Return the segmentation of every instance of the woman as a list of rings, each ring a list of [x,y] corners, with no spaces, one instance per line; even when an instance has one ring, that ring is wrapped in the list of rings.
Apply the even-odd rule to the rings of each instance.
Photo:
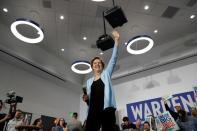
[[[57,117],[54,121],[54,126],[52,127],[52,131],[63,131],[62,127],[60,125],[60,119],[58,118]]]
[[[41,118],[37,118],[33,123],[33,126],[35,126],[39,128],[39,130],[31,130],[34,131],[43,131],[43,123]]]
[[[63,131],[68,131],[67,126],[67,124],[63,118],[60,118],[60,124],[59,122],[61,129],[62,127]]]
[[[119,34],[117,31],[113,31],[112,34],[115,42],[112,55],[110,60],[105,70],[104,69],[104,63],[101,58],[97,57],[93,58],[91,62],[91,66],[93,70],[94,76],[87,81],[87,95],[84,94],[83,99],[84,101],[88,103],[89,107],[87,119],[86,124],[86,131],[98,131],[102,126],[102,131],[114,131],[115,129],[115,114],[116,106],[114,93],[112,87],[111,77],[112,75],[113,69],[115,66],[117,58],[118,44],[119,38]]]

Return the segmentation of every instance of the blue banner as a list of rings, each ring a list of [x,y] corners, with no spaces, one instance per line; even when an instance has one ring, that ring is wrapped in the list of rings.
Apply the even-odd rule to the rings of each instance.
[[[193,87],[194,91],[194,95],[197,102],[197,87]]]
[[[146,117],[152,115],[156,117],[157,116],[165,111],[165,106],[161,97],[159,98],[157,98],[143,101],[132,103],[126,105],[127,109],[127,114],[131,122],[135,122],[139,119],[143,121],[144,121]],[[182,109],[188,112],[192,111],[191,110],[191,107],[194,107],[195,103],[194,93],[195,92],[192,91],[188,92],[172,95],[173,97],[168,101],[168,105],[174,112],[175,110],[174,106],[179,105],[180,105]]]

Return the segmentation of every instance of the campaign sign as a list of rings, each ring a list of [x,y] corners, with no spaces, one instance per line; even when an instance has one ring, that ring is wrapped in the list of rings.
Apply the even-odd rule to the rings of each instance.
[[[164,103],[161,97],[159,98],[157,98],[143,101],[132,103],[130,103],[126,105],[128,117],[131,122],[135,122],[139,119],[143,121],[144,121],[146,117],[152,115],[155,117],[161,114],[165,111],[166,111]],[[194,107],[195,103],[194,92],[192,91],[189,92],[186,92],[178,94],[171,95],[174,96],[168,101],[168,105],[171,109],[171,110],[175,111],[175,108],[173,108],[177,105],[180,105],[184,111],[190,112],[191,111],[191,107]]]
[[[197,109],[197,87],[193,87],[194,91],[195,100],[196,100],[195,106]]]
[[[197,87],[193,87],[194,91],[194,95],[197,99]]]
[[[163,126],[164,127],[169,130],[170,130],[174,131],[179,129],[179,128],[175,121],[168,111],[165,111],[165,112],[157,116],[158,120],[159,119]]]

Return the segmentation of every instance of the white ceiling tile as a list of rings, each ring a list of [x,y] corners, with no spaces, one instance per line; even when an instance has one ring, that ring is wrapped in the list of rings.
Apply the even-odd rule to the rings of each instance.
[[[6,43],[11,38],[15,40],[9,30],[11,22],[18,18],[28,18],[33,20],[40,24],[44,31],[45,37],[43,41],[38,46],[45,50],[51,54],[70,63],[79,58],[90,60],[92,56],[99,54],[101,50],[91,47],[92,45],[96,46],[96,41],[100,35],[104,34],[103,27],[103,19],[97,13],[100,8],[112,8],[112,1],[108,0],[104,2],[97,3],[90,0],[50,0],[53,8],[43,8],[43,0],[16,0],[0,0],[0,6],[2,9],[5,5],[9,11],[7,14],[0,10],[0,24],[6,26],[7,30],[7,41],[5,37],[2,42]],[[130,39],[138,35],[148,35],[154,38],[156,46],[160,47],[168,42],[187,36],[197,31],[197,25],[196,18],[193,20],[188,19],[190,13],[197,14],[197,4],[192,7],[187,7],[185,6],[188,0],[115,0],[117,5],[121,6],[128,20],[128,22],[121,27],[116,28],[120,33],[121,38],[119,42],[124,43]],[[176,15],[172,19],[162,18],[161,15],[168,6],[176,6],[181,8]],[[119,56],[121,58],[133,58],[137,56],[128,54],[124,45],[121,45]],[[112,28],[106,20],[106,30],[109,35],[114,28]],[[110,57],[111,50],[107,50],[102,57],[106,60]],[[146,11],[143,8],[145,4],[149,4],[150,9]],[[59,15],[64,15],[65,19],[60,21]],[[153,31],[158,28],[158,33],[154,35]],[[60,50],[61,48],[65,48],[64,54]],[[83,36],[87,37],[86,41],[82,40]],[[53,65],[46,65],[47,68]],[[139,61],[143,63],[143,60],[139,59]],[[128,62],[128,67],[132,64]],[[146,61],[151,60],[153,59],[147,59]]]
[[[84,8],[83,14],[85,15],[92,16],[96,16],[97,6],[96,4],[91,4],[90,2],[86,2]]]
[[[83,14],[84,8],[84,2],[82,1],[78,2],[70,2],[69,5],[69,13],[74,14]]]
[[[157,2],[162,4],[166,4],[166,5],[170,6],[181,7],[179,8],[184,7],[185,7],[185,6],[188,1],[189,0],[158,0]]]

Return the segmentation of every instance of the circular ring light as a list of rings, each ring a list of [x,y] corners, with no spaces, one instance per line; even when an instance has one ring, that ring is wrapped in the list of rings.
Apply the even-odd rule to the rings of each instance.
[[[127,51],[132,54],[135,54],[136,55],[145,53],[150,50],[153,46],[154,42],[151,37],[144,35],[142,36],[137,36],[128,41],[127,47]],[[149,45],[144,48],[140,50],[137,50],[131,49],[131,45],[136,42],[138,41],[142,41],[140,40],[145,40],[149,42],[148,44]]]
[[[35,22],[31,20],[23,19],[17,19],[16,21],[11,24],[11,31],[15,37],[16,37],[22,41],[26,42],[27,43],[32,43],[32,44],[41,42],[43,40],[44,36],[44,34],[42,30],[39,25],[40,24],[38,24]],[[36,33],[40,36],[36,38],[31,39],[33,38],[29,38],[22,35],[18,32],[16,28],[18,25],[28,25],[34,28],[39,32]]]
[[[90,63],[87,61],[76,61],[72,64],[71,68],[73,72],[80,74],[86,74],[91,72],[92,70]],[[88,69],[84,70],[80,70],[75,67],[78,65],[84,65],[88,66]]]

